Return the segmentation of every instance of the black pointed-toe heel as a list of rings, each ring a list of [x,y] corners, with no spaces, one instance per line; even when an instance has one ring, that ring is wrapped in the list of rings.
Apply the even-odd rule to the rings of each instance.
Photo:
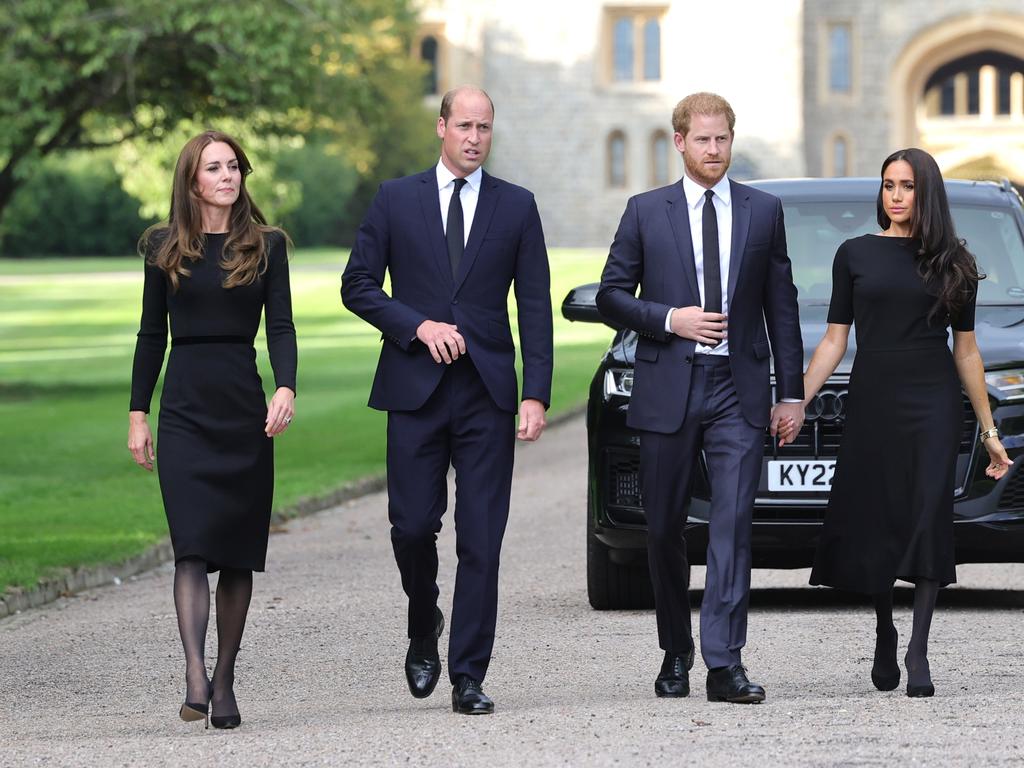
[[[190,702],[186,700],[181,706],[179,710],[179,716],[182,721],[189,722],[195,722],[201,720],[206,720],[206,728],[209,728],[210,720],[209,716],[210,702],[212,698],[212,683],[210,683],[206,702]]]
[[[211,703],[210,708],[211,714],[208,722],[216,729],[233,729],[239,727],[241,723],[241,717],[239,713],[221,716],[212,714],[212,705],[213,687],[211,682]]]
[[[930,671],[925,660],[924,681],[919,678],[917,682],[913,683],[911,681],[915,676],[911,671],[909,661],[909,655],[904,659],[907,670],[907,674],[908,680],[906,688],[906,696],[913,698],[926,698],[934,696],[935,689],[930,676]]]
[[[211,725],[216,729],[233,729],[239,727],[241,723],[241,719],[240,714],[221,716],[211,715],[209,719]]]
[[[893,630],[891,641],[887,638],[876,637],[876,645],[873,666],[871,672],[871,679],[874,686],[881,691],[891,691],[896,689],[900,683],[901,675],[899,666],[896,660],[896,652],[898,640],[898,634]]]

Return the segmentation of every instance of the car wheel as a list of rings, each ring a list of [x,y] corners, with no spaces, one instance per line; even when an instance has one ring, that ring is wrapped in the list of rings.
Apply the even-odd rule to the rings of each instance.
[[[610,548],[598,539],[595,534],[588,493],[587,516],[587,566],[588,596],[590,604],[596,610],[653,609],[654,597],[646,557],[639,557],[637,561],[626,564],[615,563],[611,558]]]

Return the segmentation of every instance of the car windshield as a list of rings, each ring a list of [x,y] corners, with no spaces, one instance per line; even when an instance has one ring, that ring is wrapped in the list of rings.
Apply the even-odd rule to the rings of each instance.
[[[874,201],[846,202],[838,201],[816,202],[795,202],[784,202],[787,243],[801,302],[813,304],[827,304],[831,296],[831,267],[834,254],[843,240],[878,231]],[[1012,213],[1009,209],[953,204],[951,209],[958,235],[966,240],[968,249],[977,257],[980,269],[988,276],[980,283],[978,300],[980,304],[1024,304],[1024,239]]]

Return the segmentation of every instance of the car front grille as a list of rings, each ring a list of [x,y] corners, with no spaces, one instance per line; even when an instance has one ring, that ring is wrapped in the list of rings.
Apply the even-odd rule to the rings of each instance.
[[[1017,470],[1010,479],[1002,493],[997,507],[998,511],[1019,511],[1024,510],[1024,472]]]
[[[622,508],[637,509],[642,508],[642,498],[639,474],[640,461],[638,452],[608,451],[606,455],[606,470],[608,501],[609,505]]]
[[[833,458],[837,456],[845,425],[847,390],[847,381],[830,381],[807,407],[804,425],[795,441],[780,448],[776,439],[766,432],[764,445],[766,457],[795,458]],[[962,398],[963,410],[963,424],[959,449],[960,454],[969,454],[977,435],[977,422],[970,402],[965,393]]]

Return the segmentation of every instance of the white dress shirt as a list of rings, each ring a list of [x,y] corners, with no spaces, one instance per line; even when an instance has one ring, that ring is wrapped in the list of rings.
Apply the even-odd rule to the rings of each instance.
[[[463,187],[460,196],[463,211],[464,229],[464,245],[468,240],[477,206],[482,179],[482,168],[478,167],[473,173],[466,177],[467,184]],[[454,189],[454,183],[455,175],[439,160],[436,170],[442,224],[442,228],[446,233],[448,209]]]
[[[722,279],[722,313],[728,315],[728,284],[731,249],[732,220],[731,189],[728,176],[724,175],[711,189],[718,223],[720,272]],[[704,292],[703,208],[707,201],[705,197],[705,188],[684,174],[683,185],[696,270],[696,278],[702,307],[706,304]],[[715,348],[698,343],[695,348],[695,354],[728,355],[728,340],[726,337]],[[666,317],[665,330],[671,334],[671,309]]]

